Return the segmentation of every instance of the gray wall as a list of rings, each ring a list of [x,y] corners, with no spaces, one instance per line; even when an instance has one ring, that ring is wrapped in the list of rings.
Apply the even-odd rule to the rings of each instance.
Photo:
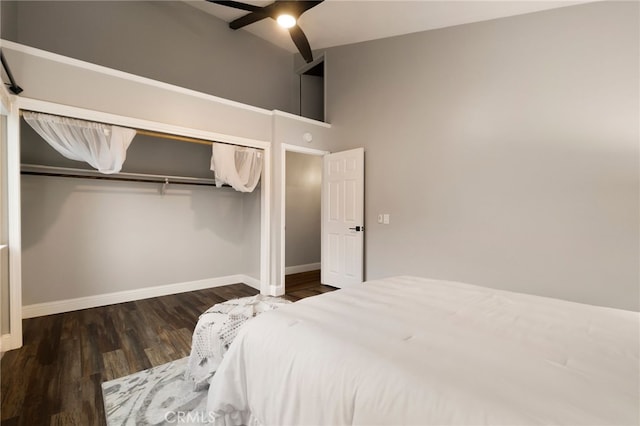
[[[226,23],[181,1],[12,1],[2,0],[1,5],[3,11],[2,37],[16,42],[131,73],[260,107],[293,112],[299,106],[292,103],[292,92],[299,81],[293,70],[293,55],[245,31],[231,31]]]
[[[17,7],[18,3],[13,1],[2,1],[0,4],[0,35],[4,38],[13,40],[17,35]]]
[[[261,181],[252,193],[245,193],[242,197],[243,203],[242,207],[243,223],[243,268],[242,272],[251,278],[260,281],[261,239],[261,198],[262,184]]]
[[[159,184],[149,184],[50,177],[24,176],[22,180],[23,305],[27,305],[184,282],[234,275],[245,272],[244,249],[243,195],[232,190],[175,185],[162,197]]]
[[[23,304],[27,305],[186,282],[243,274],[259,278],[260,252],[260,191],[243,195],[230,188],[201,187],[189,185],[170,185],[166,194],[160,194],[161,184],[105,181],[57,177],[28,176],[22,175],[22,240]],[[131,144],[125,164],[127,171],[213,178],[213,173],[209,170],[210,146],[200,145],[136,136]],[[22,129],[22,162],[84,168],[81,163],[63,159],[23,122]]]
[[[299,106],[301,116],[324,122],[324,77],[309,75],[299,75],[301,96],[299,101],[300,107]]]
[[[287,267],[319,263],[321,259],[321,201],[322,157],[292,152],[286,152],[286,193],[285,266]]]
[[[333,125],[335,148],[366,147],[366,279],[405,274],[464,281],[487,286],[634,310],[639,310],[639,60],[639,4],[635,2],[600,2],[330,49],[327,53],[328,120]],[[377,225],[377,213],[390,213],[390,225]]]

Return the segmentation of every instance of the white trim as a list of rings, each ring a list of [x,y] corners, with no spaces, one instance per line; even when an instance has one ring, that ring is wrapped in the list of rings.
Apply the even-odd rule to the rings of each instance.
[[[254,288],[259,287],[259,281],[253,278],[242,274],[227,276],[180,283],[149,287],[84,297],[27,305],[22,307],[22,318],[30,318],[90,308],[138,300],[211,288],[240,283],[244,283]]]
[[[280,199],[280,259],[279,278],[276,284],[280,294],[284,294],[285,290],[285,281],[286,269],[285,260],[286,238],[285,230],[286,226],[286,152],[288,151],[301,153],[309,155],[322,156],[330,153],[327,151],[304,147],[290,144],[282,143],[280,151],[281,168],[282,172],[281,176]]]
[[[321,269],[321,262],[316,262],[318,263],[314,263],[285,267],[285,275],[295,274],[300,273],[312,271]]]
[[[271,111],[261,108],[249,105],[186,88],[129,73],[57,54],[6,40],[0,39],[2,46],[15,51],[36,57],[106,75],[127,80],[194,97],[266,115],[272,115]]]
[[[10,94],[5,84],[1,84],[2,88],[0,91],[0,115],[9,115],[11,108],[11,100],[13,95]]]
[[[281,146],[284,151],[289,151],[304,154],[320,156],[323,156],[330,153],[329,151],[320,150],[312,148],[290,144],[283,143]]]
[[[243,283],[257,290],[261,291],[262,283],[261,285],[261,280],[247,275],[240,275],[242,278],[242,283]]]
[[[10,346],[12,336],[10,335],[12,334],[5,334],[0,336],[0,360],[4,354],[5,350],[4,348]],[[0,256],[2,256],[2,252],[9,246],[5,245],[0,245]],[[2,300],[1,295],[0,296],[0,305]],[[0,274],[1,272],[1,264],[0,266]],[[1,287],[0,291],[2,291]]]
[[[13,339],[12,335],[10,334],[5,334],[0,337],[0,352],[1,354],[0,359],[8,350],[15,349],[12,345]]]
[[[284,292],[281,286],[279,286],[271,285],[269,289],[270,295],[275,296],[283,296],[284,294]]]
[[[9,314],[10,318],[9,331],[9,337],[5,343],[3,335],[3,350],[16,349],[22,346],[23,342],[21,309],[22,302],[21,235],[21,193],[20,162],[20,119],[17,103],[11,104],[11,112],[7,118],[7,201],[8,207],[7,211],[9,258]]]
[[[124,116],[92,110],[70,106],[24,97],[18,97],[16,103],[19,109],[34,111],[99,122],[137,129],[146,130],[150,130],[173,135],[184,136],[207,140],[252,147],[264,149],[270,146],[270,142],[262,140],[252,139],[213,132],[193,129],[164,123],[141,119]]]
[[[326,75],[327,68],[326,53],[327,52],[323,53],[324,67],[325,76],[323,76],[323,120],[327,120],[328,115],[327,114],[327,98],[328,100],[327,93],[327,83],[328,79]]]
[[[310,124],[316,125],[327,128],[331,128],[331,124],[324,122],[297,115],[290,113],[278,110],[273,110],[273,115],[278,116],[284,117],[292,119]]]
[[[257,287],[263,295],[275,295],[270,293],[271,275],[271,203],[271,191],[272,157],[271,146],[269,143],[264,149],[262,179],[261,186],[261,215],[260,264],[260,280],[261,284]]]

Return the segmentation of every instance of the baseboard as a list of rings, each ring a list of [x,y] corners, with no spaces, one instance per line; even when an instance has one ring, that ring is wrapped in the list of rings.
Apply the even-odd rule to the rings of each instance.
[[[270,285],[269,288],[269,295],[272,296],[282,296],[286,293],[285,292],[284,286],[278,286]]]
[[[317,263],[312,263],[308,264],[300,265],[285,267],[285,275],[288,275],[298,273],[306,272],[321,269],[321,263],[319,262]]]
[[[21,343],[15,341],[13,334],[3,334],[0,339],[0,358],[8,351],[20,347]]]
[[[242,280],[241,282],[259,291],[261,290],[261,283],[259,279],[246,275],[242,275]]]
[[[159,286],[149,287],[71,299],[27,305],[22,306],[22,318],[30,318],[78,310],[150,298],[227,285],[239,283],[244,283],[256,289],[260,289],[260,281],[256,279],[243,274],[227,276]]]

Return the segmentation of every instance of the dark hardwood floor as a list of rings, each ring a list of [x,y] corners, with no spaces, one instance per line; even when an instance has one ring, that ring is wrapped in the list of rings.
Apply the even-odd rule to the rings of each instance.
[[[294,302],[303,298],[309,297],[336,290],[336,288],[320,284],[320,270],[316,271],[313,271],[289,275],[285,276],[285,283],[286,291],[285,298]]]
[[[20,349],[7,352],[1,360],[1,403],[0,422],[2,426],[21,425],[35,426],[44,425],[105,425],[105,418],[100,383],[187,356],[190,352],[192,332],[200,314],[213,305],[229,299],[257,294],[257,290],[242,284],[221,287],[29,319],[23,320],[24,346]],[[320,283],[319,270],[286,276],[286,298],[292,301],[334,290]]]

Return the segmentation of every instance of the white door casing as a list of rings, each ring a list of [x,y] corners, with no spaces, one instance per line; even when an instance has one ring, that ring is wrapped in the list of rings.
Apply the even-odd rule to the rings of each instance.
[[[322,240],[321,283],[341,288],[361,283],[363,279],[364,215],[364,148],[358,148],[324,156],[323,165],[322,208]]]
[[[270,295],[279,296],[285,293],[285,276],[286,266],[285,262],[286,236],[286,175],[287,164],[286,157],[286,152],[294,152],[308,155],[321,156],[323,157],[330,152],[296,145],[282,143],[280,150],[280,168],[282,171],[280,182],[280,263],[279,273],[278,290],[274,290]]]

